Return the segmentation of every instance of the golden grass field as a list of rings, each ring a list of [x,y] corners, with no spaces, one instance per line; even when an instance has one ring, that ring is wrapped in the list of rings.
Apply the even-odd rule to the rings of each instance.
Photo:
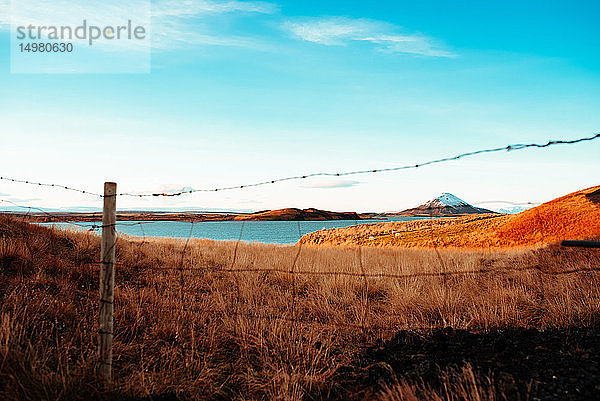
[[[54,230],[0,216],[0,398],[6,400],[89,400],[127,399],[166,400],[176,399],[293,400],[439,400],[500,399],[501,391],[484,375],[466,366],[442,379],[444,391],[400,378],[392,385],[340,385],[340,372],[352,365],[364,349],[392,337],[401,328],[424,333],[447,326],[479,332],[514,327],[548,328],[597,327],[600,314],[600,275],[592,271],[600,266],[600,255],[594,250],[563,249],[556,245],[509,249],[430,249],[286,246],[195,240],[119,238],[117,246],[114,359],[114,386],[104,391],[94,376],[98,300],[99,238],[94,233]],[[230,272],[236,270],[262,270],[258,272]],[[445,223],[436,221],[439,233]],[[398,277],[374,277],[382,273]],[[332,275],[328,272],[341,272],[349,275]],[[571,270],[584,271],[559,274]]]
[[[464,247],[471,248],[539,246],[563,240],[593,238],[600,236],[600,186],[595,186],[556,199],[515,215],[471,215],[455,218],[432,219],[416,221],[369,224],[335,229],[323,230],[308,234],[303,237],[302,242],[309,245],[357,245],[381,247]]]

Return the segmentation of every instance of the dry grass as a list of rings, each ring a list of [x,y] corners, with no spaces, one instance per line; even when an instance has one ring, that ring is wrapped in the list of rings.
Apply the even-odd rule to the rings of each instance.
[[[466,247],[471,248],[539,246],[566,239],[582,239],[600,236],[600,186],[596,186],[567,195],[515,215],[473,215],[456,218],[386,223],[379,223],[319,231],[304,236],[301,242],[312,245],[357,245],[381,247],[395,246],[410,247]]]
[[[353,398],[348,393],[342,396],[332,379],[340,367],[350,364],[359,350],[404,328],[432,328],[448,326],[476,330],[521,326],[541,328],[597,325],[600,314],[599,275],[592,272],[558,275],[544,274],[574,269],[594,269],[600,266],[598,252],[561,249],[557,247],[499,251],[479,250],[465,251],[451,250],[303,247],[294,266],[299,247],[240,243],[233,266],[235,243],[203,240],[191,240],[182,259],[185,244],[180,240],[120,238],[117,247],[117,281],[114,350],[115,388],[103,393],[94,379],[96,329],[99,237],[88,233],[55,231],[0,217],[0,398],[8,400],[119,399],[171,393],[183,399],[297,400]],[[414,384],[402,383],[385,393],[382,399],[450,399]],[[415,276],[396,279],[359,276],[364,272]],[[281,269],[315,273],[344,272],[358,276],[274,272]],[[264,269],[264,272],[228,272],[232,269]],[[466,273],[439,277],[436,273],[461,271]],[[482,269],[495,270],[482,275],[470,272]]]
[[[493,384],[488,380],[482,382],[478,380],[471,366],[467,365],[461,369],[448,371],[442,379],[442,391],[438,392],[423,385],[418,385],[402,381],[391,386],[385,386],[379,398],[382,401],[419,401],[425,399],[433,401],[496,401],[497,399]]]

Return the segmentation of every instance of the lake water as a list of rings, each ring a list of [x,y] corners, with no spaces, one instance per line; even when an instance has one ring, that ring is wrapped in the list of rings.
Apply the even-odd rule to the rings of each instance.
[[[161,237],[188,238],[191,234],[191,238],[201,238],[217,240],[238,240],[241,233],[241,241],[286,244],[295,243],[305,234],[323,229],[339,228],[362,224],[396,221],[420,220],[425,218],[419,217],[392,217],[384,219],[353,220],[303,221],[227,221],[205,222],[194,222],[192,227],[191,222],[181,221],[151,221],[139,222],[121,221],[117,223],[117,232],[138,237]],[[102,223],[92,223],[78,222],[76,226],[66,223],[41,223],[41,225],[52,226],[59,228],[81,228],[97,226]]]

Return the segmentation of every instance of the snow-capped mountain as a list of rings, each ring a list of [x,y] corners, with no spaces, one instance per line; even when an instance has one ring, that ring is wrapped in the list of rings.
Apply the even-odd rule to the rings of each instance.
[[[424,216],[431,215],[433,216],[448,215],[475,214],[496,213],[487,209],[475,207],[471,205],[459,198],[449,193],[444,193],[439,196],[419,206],[399,212],[399,214],[407,215]]]
[[[444,193],[439,196],[429,201],[422,205],[428,208],[435,208],[448,207],[446,206],[453,207],[461,207],[470,206],[468,203],[453,195],[449,193]]]

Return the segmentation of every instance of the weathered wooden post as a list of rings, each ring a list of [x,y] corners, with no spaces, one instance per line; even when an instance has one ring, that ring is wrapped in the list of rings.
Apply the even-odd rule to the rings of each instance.
[[[98,372],[99,378],[106,384],[110,384],[112,377],[112,355],[114,300],[114,284],[116,249],[116,208],[117,184],[112,182],[105,182],[104,187],[104,199],[102,223],[101,254],[100,285],[99,284],[100,302],[98,340]]]

